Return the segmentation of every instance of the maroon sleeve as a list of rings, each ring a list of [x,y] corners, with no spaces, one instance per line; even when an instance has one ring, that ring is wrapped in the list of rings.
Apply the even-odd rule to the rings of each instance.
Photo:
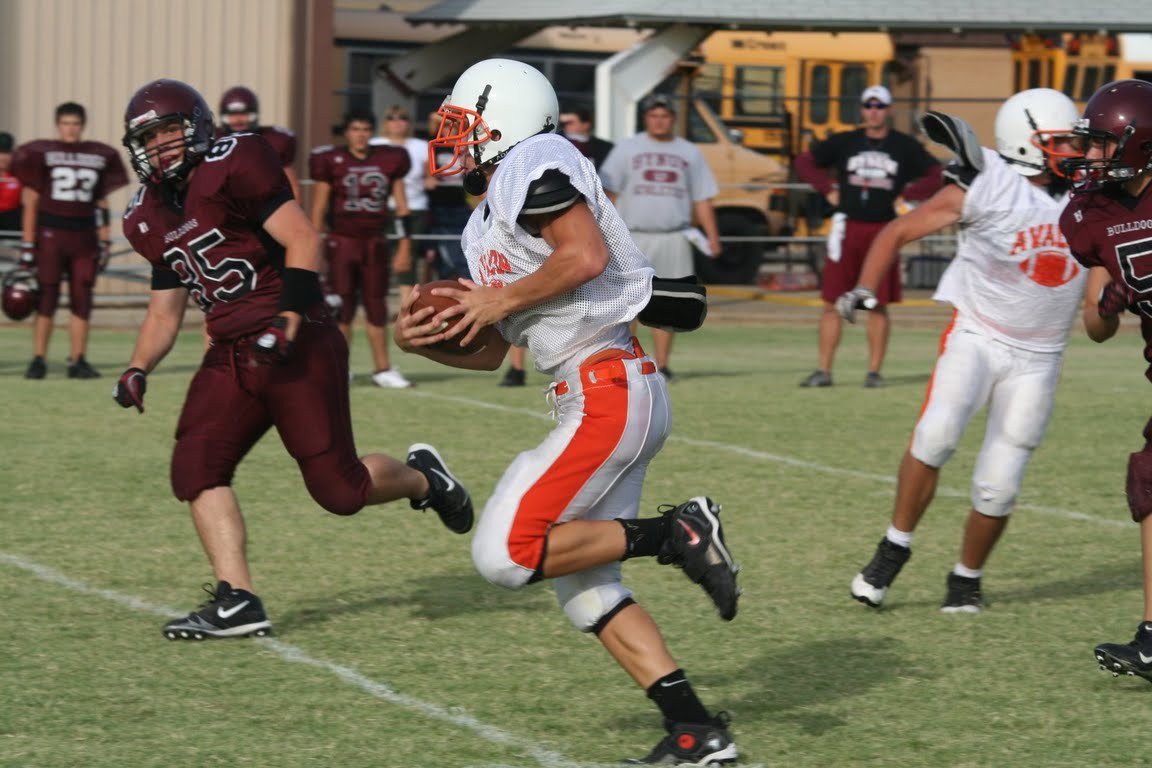
[[[331,183],[332,176],[331,169],[331,147],[326,146],[314,148],[309,157],[309,175],[312,180],[328,183]]]
[[[1083,212],[1080,205],[1081,200],[1074,197],[1070,203],[1064,208],[1060,218],[1060,227],[1071,252],[1078,262],[1086,268],[1105,266],[1101,260],[1093,244],[1091,236],[1091,229],[1088,225],[1077,220],[1078,214],[1083,220]]]
[[[412,165],[411,156],[405,147],[394,147],[395,167],[391,176],[392,180],[402,179],[410,172]]]
[[[246,218],[260,225],[285,202],[293,199],[290,184],[276,153],[268,143],[255,138],[241,138],[237,139],[235,148],[230,154],[226,185],[233,202]]]
[[[260,133],[276,152],[282,166],[289,166],[295,162],[297,151],[297,140],[294,133],[278,126],[270,126],[262,129]]]
[[[943,165],[937,162],[929,167],[923,176],[905,186],[902,195],[906,200],[915,201],[925,201],[943,186]]]
[[[833,190],[833,180],[826,171],[817,164],[813,155],[810,151],[805,151],[796,157],[793,163],[794,169],[799,179],[811,185],[822,195],[826,195]]]
[[[101,191],[97,197],[104,197],[128,185],[129,179],[120,154],[115,148],[105,145],[105,154],[108,160],[101,181]]]
[[[12,159],[12,172],[23,185],[42,194],[45,165],[43,161],[43,154],[36,143],[30,143],[18,147]]]

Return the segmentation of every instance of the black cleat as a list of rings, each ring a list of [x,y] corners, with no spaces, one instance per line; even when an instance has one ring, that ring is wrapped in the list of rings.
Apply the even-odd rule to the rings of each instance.
[[[911,549],[894,544],[885,537],[880,542],[872,559],[854,579],[851,584],[851,594],[856,600],[878,609],[882,604],[886,593],[892,582],[910,557]]]
[[[70,362],[67,371],[67,377],[71,379],[93,379],[100,378],[101,374],[91,366],[83,355],[77,358],[75,362]]]
[[[800,386],[806,388],[820,388],[833,386],[833,381],[829,372],[819,369],[814,371],[800,383]]]
[[[426,444],[418,443],[409,447],[406,464],[426,475],[429,483],[429,494],[423,499],[410,501],[412,508],[418,510],[432,508],[437,512],[444,525],[452,531],[459,534],[467,533],[472,527],[474,516],[473,505],[468,492],[448,468],[434,447]]]
[[[234,589],[228,582],[220,581],[214,590],[209,583],[202,587],[212,598],[186,617],[172,620],[165,624],[163,633],[169,640],[200,640],[225,637],[264,636],[271,633],[271,626],[259,598],[249,591]]]
[[[976,614],[981,613],[985,605],[982,594],[980,578],[964,577],[950,572],[947,578],[947,594],[940,610],[945,613],[965,613]]]
[[[498,386],[505,387],[522,387],[526,385],[526,371],[523,369],[518,369],[510,366],[500,381]]]
[[[729,718],[726,712],[719,712],[712,722],[703,724],[666,723],[668,733],[646,757],[626,760],[625,764],[638,764],[705,766],[733,764],[738,759],[738,751],[728,730]]]
[[[722,619],[729,622],[737,613],[737,599],[741,595],[735,579],[740,568],[735,565],[725,543],[719,517],[720,507],[707,497],[699,496],[664,512],[670,519],[670,532],[656,559],[662,564],[672,564],[682,568],[687,576],[695,583],[700,584],[712,600]]]
[[[1101,669],[1112,673],[1113,677],[1123,674],[1141,677],[1152,682],[1152,622],[1143,622],[1139,626],[1133,640],[1126,644],[1103,643],[1094,648],[1094,656]]]
[[[44,379],[46,375],[46,363],[43,357],[39,356],[35,356],[30,362],[25,374],[24,378],[35,380]]]

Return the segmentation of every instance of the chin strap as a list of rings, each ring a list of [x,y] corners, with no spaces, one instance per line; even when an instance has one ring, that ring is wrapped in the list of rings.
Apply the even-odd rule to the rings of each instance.
[[[464,189],[469,195],[476,196],[482,195],[486,192],[487,186],[487,177],[485,173],[477,167],[466,173],[463,179],[462,184]]]

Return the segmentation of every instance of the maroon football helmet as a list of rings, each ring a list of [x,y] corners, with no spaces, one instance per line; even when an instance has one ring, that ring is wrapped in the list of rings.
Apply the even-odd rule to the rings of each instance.
[[[5,274],[2,284],[2,310],[7,317],[14,321],[20,321],[31,315],[35,310],[39,301],[40,288],[35,273],[30,270],[18,267]]]
[[[125,132],[123,143],[129,150],[133,167],[140,180],[146,184],[157,184],[164,181],[182,181],[203,158],[212,143],[214,130],[212,112],[203,98],[194,88],[180,81],[161,78],[140,88],[131,99],[125,113]],[[145,135],[172,121],[179,121],[182,127],[181,138],[150,147],[146,147]],[[184,146],[180,161],[164,165],[159,158],[180,143]]]
[[[1082,118],[1074,123],[1073,132],[1090,142],[1101,142],[1114,148],[1109,159],[1080,159],[1067,162],[1067,166],[1085,172],[1085,182],[1089,185],[1107,183],[1122,183],[1152,168],[1152,83],[1140,80],[1128,79],[1111,82],[1101,87],[1087,102]]]
[[[253,130],[258,127],[259,105],[258,98],[252,90],[243,86],[233,86],[224,92],[221,98],[219,110],[222,120],[221,127],[226,134],[235,130]],[[246,115],[249,123],[241,128],[234,129],[225,117],[227,115]]]

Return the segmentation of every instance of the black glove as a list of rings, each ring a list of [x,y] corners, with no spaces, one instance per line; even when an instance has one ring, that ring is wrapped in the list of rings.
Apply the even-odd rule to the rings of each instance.
[[[270,324],[257,338],[253,345],[253,353],[257,362],[265,364],[279,364],[286,361],[291,351],[292,343],[286,336],[287,318],[278,315]]]
[[[29,269],[33,269],[35,265],[36,259],[35,243],[29,242],[24,242],[20,244],[19,262],[20,266]]]
[[[102,274],[107,267],[111,256],[111,246],[112,244],[110,240],[101,240],[99,246],[99,253],[97,267],[97,274]]]
[[[119,405],[125,408],[135,407],[140,414],[144,412],[143,400],[146,389],[146,372],[140,368],[132,367],[122,373],[113,389],[112,396]]]
[[[1104,319],[1112,319],[1123,313],[1128,307],[1134,303],[1134,296],[1131,290],[1124,284],[1112,281],[1101,292],[1097,307],[1099,316]]]

